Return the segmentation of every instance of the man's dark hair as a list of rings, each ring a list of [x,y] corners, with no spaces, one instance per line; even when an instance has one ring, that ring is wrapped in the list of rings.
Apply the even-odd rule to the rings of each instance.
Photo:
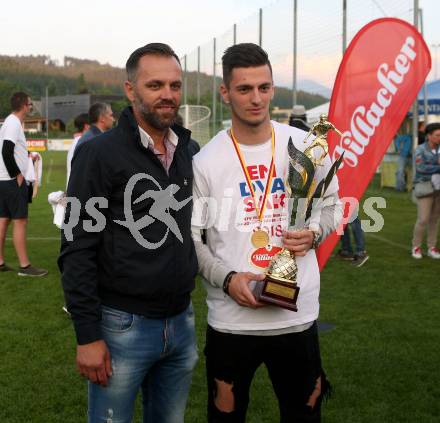
[[[241,43],[230,47],[226,50],[222,58],[223,76],[223,80],[226,86],[228,86],[231,80],[232,72],[234,68],[247,68],[268,65],[272,75],[272,68],[266,51],[265,51],[259,46],[253,43]]]
[[[89,109],[88,115],[89,123],[91,124],[95,124],[97,123],[99,119],[101,114],[104,113],[110,109],[110,105],[106,103],[94,103]]]
[[[89,115],[86,113],[82,113],[75,118],[73,123],[78,132],[83,132],[86,124],[89,124]]]
[[[23,92],[17,92],[12,95],[12,96],[10,100],[11,106],[11,108],[13,112],[17,112],[21,110],[23,106],[27,105],[29,100],[29,95]]]
[[[139,62],[142,57],[146,55],[153,55],[169,57],[174,57],[180,65],[180,61],[178,57],[174,51],[169,45],[162,43],[151,43],[139,48],[132,53],[126,63],[127,80],[134,82],[136,78],[136,74]]]
[[[440,123],[436,122],[437,123],[433,123],[426,125],[425,130],[425,134],[428,135],[434,132],[435,131],[440,129]]]

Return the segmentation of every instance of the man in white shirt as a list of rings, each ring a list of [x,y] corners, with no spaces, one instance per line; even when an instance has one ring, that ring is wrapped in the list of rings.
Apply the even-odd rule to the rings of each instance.
[[[4,247],[7,229],[11,219],[13,223],[13,241],[20,265],[18,276],[43,276],[47,274],[47,270],[37,268],[31,265],[27,254],[26,243],[26,227],[27,223],[29,190],[25,178],[29,159],[23,127],[25,116],[32,111],[32,103],[30,98],[26,93],[18,92],[11,97],[12,113],[7,117],[0,130],[0,258],[0,271],[13,270],[4,262]]]
[[[220,89],[224,101],[231,106],[232,128],[228,131],[220,131],[194,158],[194,199],[193,234],[201,273],[207,290],[208,326],[205,352],[208,384],[208,422],[225,422],[244,423],[249,399],[249,390],[254,373],[261,364],[265,363],[279,402],[281,422],[320,422],[320,404],[329,386],[321,366],[316,320],[319,312],[320,275],[314,247],[335,229],[342,212],[337,193],[339,187],[335,177],[325,193],[325,205],[315,208],[302,229],[297,231],[289,230],[288,195],[285,185],[289,166],[287,146],[290,137],[297,149],[303,151],[312,141],[304,142],[306,132],[270,120],[269,108],[274,92],[271,66],[266,52],[254,44],[239,44],[227,49],[223,57],[223,83]],[[264,279],[263,273],[271,257],[280,251],[283,246],[295,254],[298,270],[297,282],[300,289],[297,312],[258,303],[252,292],[256,281]],[[318,184],[330,169],[331,161],[327,155],[322,166],[318,166],[314,178]],[[202,231],[206,232],[206,244],[202,240]]]

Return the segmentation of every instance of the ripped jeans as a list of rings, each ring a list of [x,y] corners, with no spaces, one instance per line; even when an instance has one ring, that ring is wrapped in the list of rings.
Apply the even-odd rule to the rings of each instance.
[[[104,387],[89,382],[89,400],[88,423],[128,423],[132,421],[136,396],[142,390],[143,423],[183,423],[186,403],[190,387],[193,369],[198,357],[195,341],[194,314],[192,304],[183,312],[167,319],[151,319],[103,306],[101,326],[104,339],[110,351],[113,374],[110,378],[108,387]]]
[[[321,362],[316,321],[310,328],[302,332],[271,336],[258,336],[221,333],[208,325],[205,350],[208,387],[208,423],[245,423],[249,397],[249,390],[255,372],[262,363],[266,365],[279,405],[281,423],[320,423],[322,397],[329,393],[330,386],[321,367]]]

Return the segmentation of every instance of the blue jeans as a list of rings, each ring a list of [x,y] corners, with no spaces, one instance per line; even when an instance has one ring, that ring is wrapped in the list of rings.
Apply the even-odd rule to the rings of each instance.
[[[410,160],[410,157],[406,157],[399,155],[397,158],[396,184],[396,189],[400,191],[406,191],[406,186],[407,186],[405,178],[405,174],[406,168]]]
[[[362,253],[365,249],[365,242],[364,233],[362,229],[360,219],[357,217],[354,221],[348,224],[345,229],[344,233],[341,238],[342,245],[342,249],[350,253],[353,253],[353,249],[351,244],[349,227],[351,228],[355,240],[356,248],[356,253]]]
[[[143,416],[143,423],[183,423],[186,404],[191,382],[192,372],[198,358],[195,337],[193,308],[191,304],[185,311],[178,315],[167,319],[151,319],[103,306],[101,327],[104,339],[110,351],[113,374],[106,388],[89,382],[89,398],[88,423],[131,423],[133,415],[135,401],[138,391],[142,390]]]

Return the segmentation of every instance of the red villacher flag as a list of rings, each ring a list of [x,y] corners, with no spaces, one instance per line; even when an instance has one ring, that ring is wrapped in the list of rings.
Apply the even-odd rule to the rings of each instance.
[[[393,138],[414,101],[431,68],[431,57],[427,46],[420,33],[410,23],[394,18],[383,18],[371,22],[360,30],[350,44],[340,64],[331,99],[328,119],[344,134],[341,138],[331,131],[328,137],[330,155],[334,161],[344,153],[343,161],[337,175],[340,188],[339,195],[346,205],[350,198],[360,200]],[[354,211],[351,207],[340,228],[323,242],[317,252],[320,269],[323,268],[339,238],[343,226],[347,223],[349,215]]]

